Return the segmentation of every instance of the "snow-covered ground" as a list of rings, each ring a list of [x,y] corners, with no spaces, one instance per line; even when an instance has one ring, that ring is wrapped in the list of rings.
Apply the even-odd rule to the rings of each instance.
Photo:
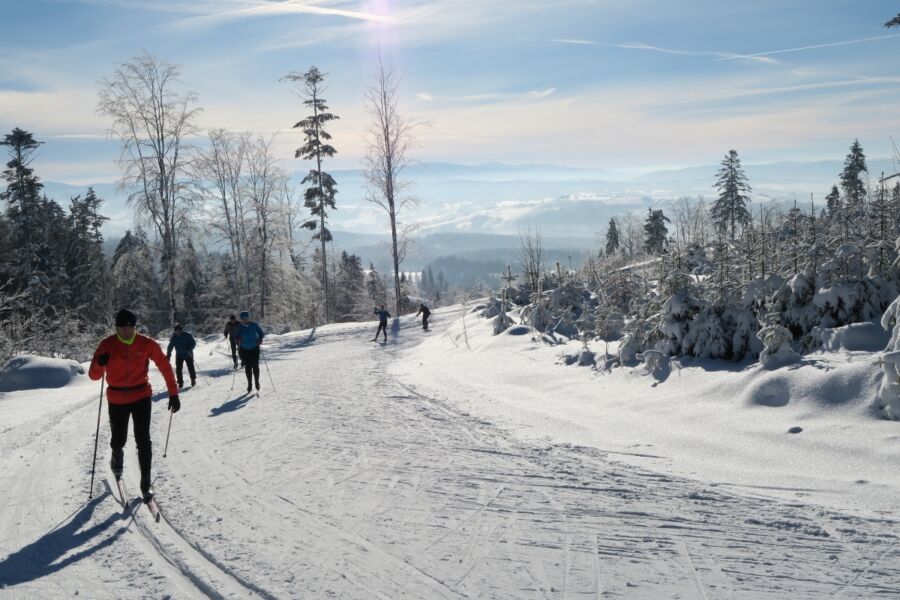
[[[0,598],[578,598],[880,598],[900,596],[900,523],[897,519],[897,423],[875,419],[869,405],[879,371],[872,353],[817,355],[784,369],[763,372],[753,365],[684,365],[656,378],[628,369],[604,373],[558,364],[558,355],[578,348],[535,344],[529,334],[490,336],[490,323],[456,307],[436,311],[430,333],[423,333],[410,316],[395,321],[388,345],[370,342],[375,324],[344,324],[267,338],[261,396],[244,396],[241,372],[234,383],[224,345],[215,341],[198,345],[199,384],[183,394],[183,409],[174,417],[167,457],[161,456],[169,421],[163,394],[157,394],[153,421],[155,484],[165,518],[156,525],[136,499],[124,512],[108,489],[108,426],[103,411],[95,497],[87,502],[100,384],[77,374],[63,387],[0,393]],[[137,456],[127,451],[125,484],[136,497]],[[164,389],[153,367],[154,389]]]

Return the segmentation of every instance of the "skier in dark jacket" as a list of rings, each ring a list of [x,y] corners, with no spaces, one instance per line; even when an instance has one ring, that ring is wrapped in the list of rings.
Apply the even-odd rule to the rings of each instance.
[[[232,313],[229,318],[229,320],[226,324],[224,332],[224,337],[229,340],[232,358],[234,363],[234,368],[238,369],[238,359],[236,334],[240,324]],[[242,361],[240,366],[243,366]]]
[[[196,341],[190,333],[183,331],[181,324],[176,324],[173,330],[173,335],[168,345],[167,352],[167,359],[171,360],[172,350],[175,349],[176,361],[176,376],[179,389],[183,387],[183,364],[187,364],[191,384],[192,388],[196,382],[196,378],[195,367],[193,357],[193,350],[196,346]]]
[[[110,465],[115,479],[121,478],[124,458],[123,448],[127,439],[129,416],[133,420],[135,441],[137,448],[141,474],[140,487],[145,501],[152,499],[151,478],[152,450],[150,430],[152,388],[149,383],[148,372],[149,361],[153,361],[164,377],[169,396],[168,408],[173,413],[178,411],[181,406],[175,379],[171,366],[156,341],[135,332],[136,316],[124,308],[115,317],[116,333],[102,340],[95,352],[88,373],[92,380],[101,379],[105,374],[107,386],[106,391],[111,432],[110,444],[112,451]]]
[[[379,316],[379,325],[375,335],[372,341],[377,341],[379,333],[384,332],[384,341],[387,342],[387,322],[391,315],[386,309],[384,304],[380,305],[380,309],[376,308],[373,312]]]
[[[259,368],[260,350],[264,335],[262,330],[257,323],[250,321],[250,313],[243,310],[240,314],[241,322],[235,335],[239,348],[239,353],[244,366],[247,379],[247,393],[251,392],[254,378],[256,390],[260,390],[260,372]]]
[[[423,330],[428,331],[428,320],[431,312],[427,306],[423,303],[419,306],[419,310],[416,315],[422,314],[422,322]]]

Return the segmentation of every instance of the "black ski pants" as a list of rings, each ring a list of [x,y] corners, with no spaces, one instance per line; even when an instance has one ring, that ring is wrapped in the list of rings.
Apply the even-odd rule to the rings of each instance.
[[[249,387],[253,382],[251,377],[255,378],[256,385],[259,386],[260,376],[259,362],[260,356],[260,347],[248,350],[243,348],[239,348],[240,357],[243,363]]]
[[[428,330],[428,319],[430,315],[426,314],[423,314],[422,319],[423,330]]]
[[[194,362],[192,357],[184,357],[176,355],[176,377],[179,388],[183,386],[183,367],[186,362],[188,371],[192,385],[196,378]]]
[[[384,334],[384,339],[386,342],[387,338],[387,323],[386,321],[384,322],[380,322],[378,326],[378,330],[376,332],[374,339],[377,339],[379,335],[383,330]]]
[[[108,404],[108,409],[111,431],[110,447],[114,450],[121,450],[127,441],[129,416],[133,421],[134,437],[137,449],[142,481],[150,481],[151,475],[152,453],[152,445],[150,433],[151,407],[151,398],[148,397],[129,404]]]
[[[238,364],[238,347],[236,341],[233,339],[229,339],[232,357],[235,368],[237,368]]]

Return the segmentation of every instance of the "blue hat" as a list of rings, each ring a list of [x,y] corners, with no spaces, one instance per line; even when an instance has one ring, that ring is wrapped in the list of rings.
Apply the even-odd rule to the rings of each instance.
[[[249,311],[241,311],[239,315],[239,318],[242,319],[248,319],[250,318],[250,314]]]

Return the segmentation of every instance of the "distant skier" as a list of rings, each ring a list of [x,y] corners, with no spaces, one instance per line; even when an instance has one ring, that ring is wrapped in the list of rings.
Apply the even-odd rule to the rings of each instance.
[[[427,306],[423,303],[421,303],[418,311],[415,316],[422,314],[422,322],[423,330],[428,331],[428,320],[431,312]]]
[[[195,386],[196,378],[195,367],[193,357],[193,350],[196,346],[196,341],[190,333],[183,331],[181,324],[176,324],[173,330],[173,335],[168,345],[167,352],[167,359],[171,360],[172,351],[174,346],[176,358],[176,376],[179,389],[183,387],[183,366],[186,362],[190,378],[191,386]]]
[[[236,334],[240,324],[236,319],[235,315],[231,314],[229,320],[226,324],[224,332],[224,337],[229,340],[231,352],[235,370],[238,368],[238,358]],[[241,362],[241,366],[243,366],[243,362]]]
[[[375,335],[372,341],[377,341],[379,333],[384,332],[384,342],[387,343],[387,322],[391,315],[386,309],[384,304],[380,304],[380,309],[376,308],[373,312],[379,316],[379,325]]]
[[[148,372],[149,361],[153,361],[164,377],[169,397],[168,408],[172,413],[180,411],[180,401],[173,371],[158,343],[151,338],[135,333],[136,317],[130,310],[122,309],[115,316],[116,333],[102,340],[94,353],[89,371],[89,377],[93,380],[101,379],[105,372],[107,386],[106,390],[111,433],[110,445],[112,449],[110,466],[116,480],[121,479],[124,457],[123,448],[127,439],[129,416],[133,420],[134,434],[141,474],[140,487],[144,502],[149,502],[153,495],[151,484],[152,446],[150,431],[152,387],[149,383]]]
[[[241,360],[244,366],[247,380],[247,393],[251,392],[254,378],[257,392],[260,388],[260,372],[259,368],[260,350],[264,335],[263,331],[257,323],[250,321],[250,313],[243,310],[240,314],[240,323],[235,336],[239,347],[238,349]]]

